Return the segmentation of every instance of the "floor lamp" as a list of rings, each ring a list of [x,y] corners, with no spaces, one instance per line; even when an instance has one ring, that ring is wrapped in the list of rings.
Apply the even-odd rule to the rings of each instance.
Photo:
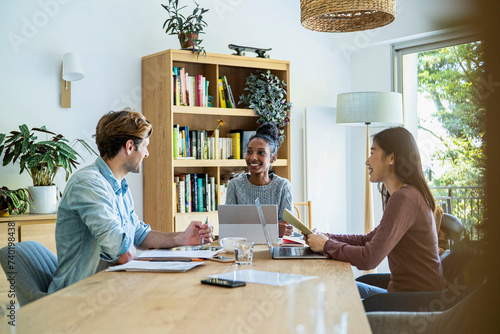
[[[402,96],[400,93],[392,92],[356,92],[339,94],[337,100],[336,123],[339,124],[353,126],[366,126],[366,159],[368,159],[370,152],[370,144],[369,129],[370,125],[377,127],[399,126],[403,125]],[[374,226],[374,216],[373,211],[372,188],[370,184],[368,169],[365,167],[365,215],[364,230],[365,234],[373,230]]]

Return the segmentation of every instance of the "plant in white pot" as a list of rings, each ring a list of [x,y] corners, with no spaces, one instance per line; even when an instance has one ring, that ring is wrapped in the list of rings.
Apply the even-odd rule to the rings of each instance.
[[[66,173],[66,181],[68,180],[73,168],[79,164],[76,160],[80,156],[74,149],[69,146],[69,141],[62,135],[49,131],[43,126],[39,128],[34,128],[30,129],[24,124],[19,126],[19,131],[11,131],[9,135],[4,134],[0,134],[0,158],[3,153],[3,166],[13,163],[19,163],[20,167],[20,174],[26,170],[33,180],[33,186],[29,186],[29,191],[33,199],[32,205],[30,208],[30,213],[55,213],[57,209],[57,189],[53,182],[58,170],[63,169]],[[80,139],[75,140],[80,143],[90,152],[97,154],[84,140]],[[36,134],[44,134],[49,139],[39,140]]]

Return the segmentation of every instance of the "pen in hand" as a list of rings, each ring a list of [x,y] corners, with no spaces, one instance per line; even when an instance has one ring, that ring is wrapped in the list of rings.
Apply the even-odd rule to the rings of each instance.
[[[205,242],[204,237],[202,237],[202,241],[201,246],[203,246]],[[208,224],[208,215],[204,224],[206,224],[204,225]]]

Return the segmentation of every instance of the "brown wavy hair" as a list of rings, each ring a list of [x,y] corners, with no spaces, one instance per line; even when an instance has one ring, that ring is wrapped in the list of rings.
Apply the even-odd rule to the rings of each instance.
[[[399,180],[405,184],[412,185],[417,188],[424,197],[432,211],[434,212],[436,206],[434,198],[426,181],[423,173],[420,155],[417,144],[412,134],[406,129],[402,127],[394,127],[381,131],[373,136],[373,140],[384,151],[384,157],[390,154],[394,153],[394,166],[396,175]],[[389,193],[383,184],[379,189],[382,195],[383,205],[384,209],[390,197]]]
[[[139,112],[127,110],[122,111],[111,111],[104,115],[99,121],[96,128],[96,134],[94,135],[100,155],[103,159],[111,159],[115,157],[128,140],[133,140],[136,149],[144,139],[151,136],[153,128],[150,122]]]

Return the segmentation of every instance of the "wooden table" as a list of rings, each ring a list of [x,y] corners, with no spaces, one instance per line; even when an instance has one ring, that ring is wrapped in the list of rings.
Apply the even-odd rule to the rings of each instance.
[[[280,287],[254,284],[232,289],[203,285],[199,281],[209,275],[236,270],[234,264],[205,261],[205,265],[193,269],[185,273],[157,273],[101,272],[62,290],[20,308],[18,316],[18,333],[155,333],[288,333],[288,303],[287,287]],[[348,333],[371,333],[370,328],[355,283],[349,263],[327,260],[272,260],[266,245],[257,245],[252,266],[240,266],[238,270],[248,269],[319,276],[316,281],[325,282],[325,319],[338,319],[344,311],[348,311]]]

